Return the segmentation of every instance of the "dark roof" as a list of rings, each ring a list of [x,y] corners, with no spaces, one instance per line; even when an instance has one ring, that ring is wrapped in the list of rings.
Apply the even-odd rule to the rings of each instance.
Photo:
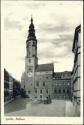
[[[51,64],[42,64],[38,65],[36,70],[37,72],[42,71],[54,71],[54,67],[53,63],[49,63]]]
[[[71,74],[71,71],[65,71],[61,72],[54,72],[53,76],[54,74],[54,77],[61,76],[63,74]]]
[[[59,79],[63,80],[66,79],[64,80],[68,79],[67,80],[71,78],[71,71],[66,71],[62,72],[54,72],[53,75],[53,79]],[[68,77],[65,76],[67,73]]]
[[[75,42],[78,41],[78,33],[80,33],[81,29],[81,25],[80,25],[78,26],[77,26],[75,30],[73,43],[72,51],[74,51],[75,46]]]

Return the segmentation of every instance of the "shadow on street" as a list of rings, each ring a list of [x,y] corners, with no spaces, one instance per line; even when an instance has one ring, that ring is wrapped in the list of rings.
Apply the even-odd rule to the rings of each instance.
[[[23,98],[19,97],[19,99],[17,96],[17,98],[8,104],[7,103],[4,107],[4,113],[8,113],[17,111],[22,110],[26,108],[26,104],[28,103],[29,99],[27,98]]]

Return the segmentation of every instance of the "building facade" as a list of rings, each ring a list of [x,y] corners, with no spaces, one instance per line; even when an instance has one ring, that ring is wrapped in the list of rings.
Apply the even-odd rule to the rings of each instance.
[[[74,64],[72,74],[71,87],[72,85],[72,93],[73,101],[78,102],[76,103],[80,103],[80,99],[81,101],[80,96],[80,87],[81,81],[80,83],[81,79],[80,72],[81,68],[80,70],[81,56],[81,25],[80,25],[76,27],[74,35],[74,38],[72,50],[74,54]]]
[[[5,68],[4,71],[4,102],[6,102],[12,99],[13,95],[13,81],[12,77]]]
[[[31,99],[45,100],[46,99],[50,98],[54,98],[56,94],[56,92],[54,95],[54,91],[55,92],[53,88],[55,87],[56,89],[56,81],[58,85],[59,83],[60,85],[60,81],[65,82],[63,81],[67,81],[64,83],[68,84],[69,82],[69,86],[67,85],[62,84],[60,87],[62,88],[63,86],[63,88],[67,86],[67,93],[68,93],[68,88],[69,90],[70,88],[70,78],[69,76],[69,81],[67,77],[62,79],[61,81],[61,77],[59,81],[59,79],[55,79],[56,77],[57,76],[53,74],[57,74],[55,73],[54,72],[54,65],[53,63],[47,64],[40,64],[40,65],[38,64],[37,49],[37,40],[35,35],[35,31],[32,17],[31,19],[31,23],[29,27],[28,36],[26,42],[26,49],[25,66],[25,71],[22,75],[21,79],[21,83],[22,87],[26,90],[26,92]],[[65,98],[67,97],[64,97],[66,89],[63,89],[65,90],[62,92],[63,96],[61,97]],[[64,73],[58,73],[58,74],[62,75],[60,74],[71,74],[68,72]],[[70,90],[69,91],[70,93]]]
[[[54,66],[51,62],[51,64],[46,64],[38,65],[37,70],[36,68],[35,82],[36,96],[38,99],[42,99],[40,98],[44,99],[49,98],[53,98],[53,83],[52,85],[53,81],[53,78]]]
[[[60,72],[56,73],[58,72],[54,73],[53,80],[53,92],[54,98],[59,99],[71,99],[71,72],[67,71],[63,72]]]
[[[4,102],[6,102],[10,101],[15,97],[19,95],[20,95],[20,91],[21,85],[19,81],[18,81],[14,78],[12,76],[5,68],[4,70]]]

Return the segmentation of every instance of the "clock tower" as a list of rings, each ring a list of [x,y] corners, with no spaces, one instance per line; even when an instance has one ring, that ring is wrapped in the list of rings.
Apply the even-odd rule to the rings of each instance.
[[[27,83],[26,87],[27,85],[27,91],[29,95],[30,93],[30,89],[31,91],[31,95],[33,95],[32,91],[33,92],[34,92],[35,82],[35,70],[38,64],[37,51],[37,40],[35,35],[35,31],[33,22],[33,18],[31,16],[31,21],[28,32],[28,36],[26,42],[26,50],[25,65],[25,71],[27,78],[27,80],[26,85]]]

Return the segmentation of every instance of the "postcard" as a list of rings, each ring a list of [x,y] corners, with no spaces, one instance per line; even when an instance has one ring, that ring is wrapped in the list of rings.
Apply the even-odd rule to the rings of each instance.
[[[1,3],[1,116],[2,124],[48,124],[46,125],[53,124],[79,124],[83,124],[83,1],[49,1],[15,0],[2,0]]]

